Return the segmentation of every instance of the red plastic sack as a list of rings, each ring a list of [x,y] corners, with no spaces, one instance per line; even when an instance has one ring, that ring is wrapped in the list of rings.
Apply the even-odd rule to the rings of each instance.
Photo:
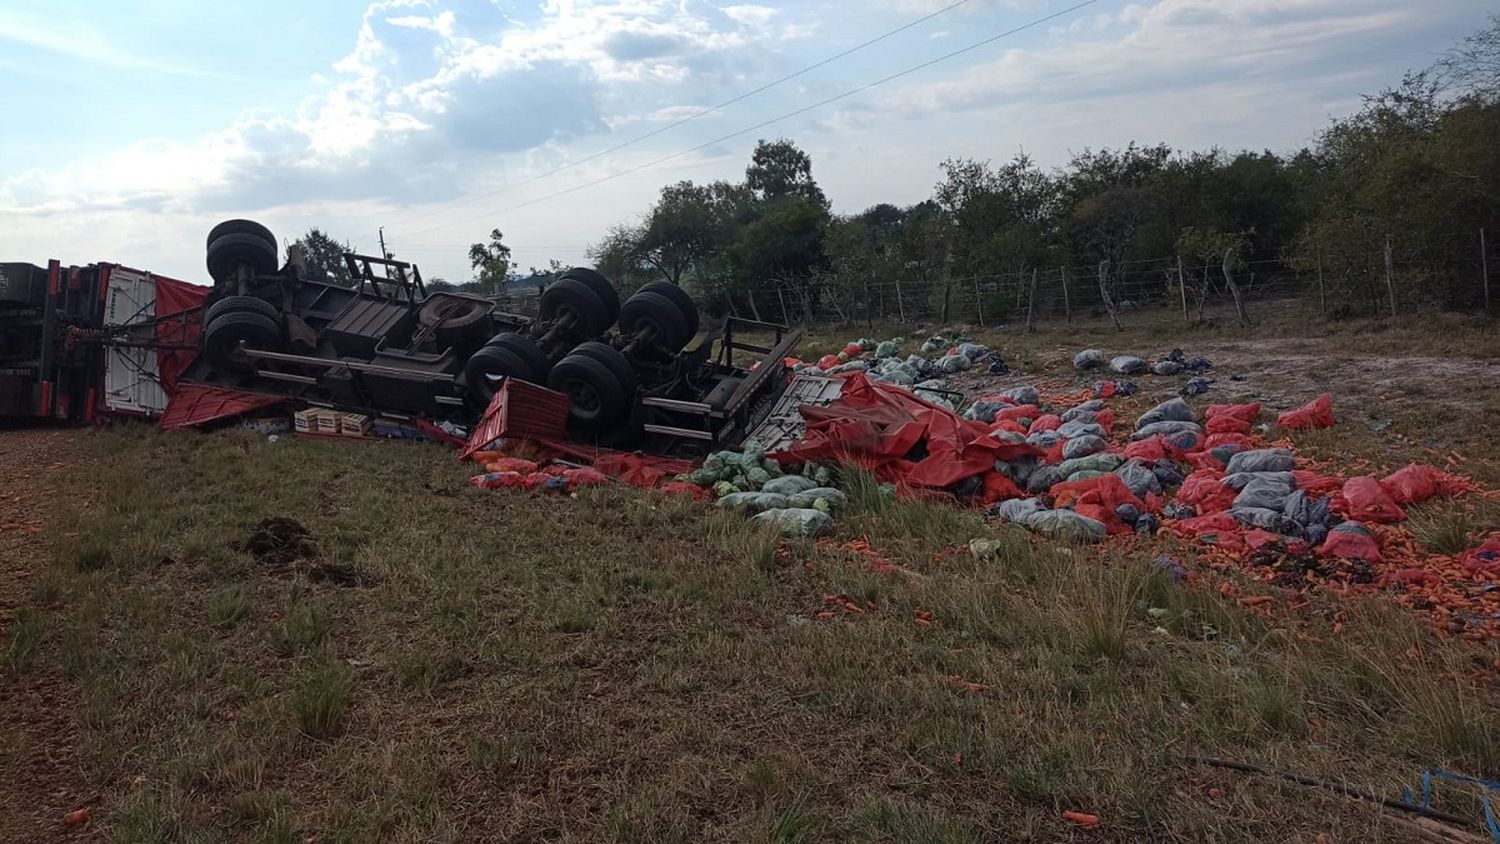
[[[1238,405],[1210,405],[1206,410],[1206,431],[1211,434],[1222,433],[1247,433],[1260,414],[1261,406],[1258,402]]]
[[[1183,459],[1197,471],[1222,472],[1226,465],[1226,461],[1221,460],[1210,451],[1206,450],[1187,454]]]
[[[526,476],[516,472],[492,472],[471,477],[469,483],[479,489],[521,488],[526,488]]]
[[[1134,459],[1139,459],[1151,462],[1167,458],[1167,452],[1162,435],[1157,435],[1145,439],[1132,442],[1125,447],[1123,455],[1127,460]]]
[[[1101,426],[1107,433],[1111,432],[1116,421],[1116,415],[1114,410],[1107,408],[1095,413],[1095,422]]]
[[[1318,551],[1324,555],[1347,559],[1357,559],[1369,562],[1381,562],[1382,554],[1378,541],[1358,522],[1344,522],[1330,531],[1327,538]]]
[[[1335,498],[1334,509],[1356,520],[1383,523],[1397,522],[1406,519],[1405,513],[1374,477],[1362,476],[1346,480],[1340,496]]]
[[[1168,529],[1178,536],[1187,539],[1195,539],[1206,544],[1212,544],[1242,553],[1248,549],[1242,526],[1231,516],[1226,513],[1214,513],[1168,523]]]
[[[601,472],[591,468],[583,467],[584,468],[568,469],[563,472],[562,476],[565,480],[569,489],[575,489],[580,487],[605,485],[609,483],[609,478]]]
[[[1055,444],[1046,450],[1043,457],[1043,462],[1047,465],[1056,465],[1062,462],[1063,458],[1063,451],[1066,444],[1067,440],[1060,440]]]
[[[1111,534],[1133,533],[1133,528],[1122,520],[1115,512],[1121,504],[1130,504],[1142,513],[1147,511],[1147,505],[1136,497],[1120,477],[1112,473],[1080,481],[1059,483],[1051,488],[1055,508],[1071,507],[1076,513],[1102,522]]]
[[[1474,577],[1487,576],[1500,576],[1500,533],[1494,533],[1479,547],[1459,554],[1459,561],[1470,575]]]
[[[538,466],[536,462],[519,458],[507,457],[501,457],[485,463],[486,472],[497,473],[519,473],[524,475],[538,471]]]
[[[984,477],[983,494],[983,500],[986,505],[990,505],[1006,500],[1023,497],[1024,493],[1013,481],[997,472],[992,472]]]
[[[1061,426],[1062,422],[1061,417],[1055,414],[1044,414],[1033,419],[1028,432],[1033,433],[1055,430]]]
[[[825,355],[818,360],[816,366],[826,372],[844,363],[835,355],[829,355]]]
[[[1038,416],[1039,410],[1037,406],[1033,404],[1017,405],[1011,406],[999,411],[996,415],[995,419],[1017,420],[1023,418],[1032,419]]]
[[[690,483],[678,481],[673,481],[662,485],[658,490],[665,494],[689,497],[699,501],[706,501],[711,499],[712,495],[711,491]]]
[[[1023,427],[1020,423],[1012,419],[1004,418],[997,418],[995,422],[991,424],[990,431],[1005,431],[1023,435],[1027,434],[1027,429]]]
[[[1162,444],[1168,455],[1174,459],[1183,459],[1192,453],[1201,452],[1205,446],[1204,438],[1197,432],[1188,430],[1162,435]]]
[[[844,347],[843,352],[845,356],[851,359],[859,357],[863,352],[862,347],[857,343],[849,343]]]
[[[1222,484],[1219,473],[1200,470],[1188,476],[1179,489],[1176,498],[1178,502],[1193,506],[1199,514],[1215,513],[1229,509],[1238,493],[1233,489]]]
[[[1211,449],[1223,446],[1230,446],[1240,450],[1250,450],[1252,446],[1248,437],[1243,433],[1219,432],[1221,433],[1212,433],[1206,438],[1205,447]]]
[[[1342,481],[1335,477],[1327,476],[1311,470],[1301,470],[1293,469],[1292,473],[1296,488],[1303,491],[1312,496],[1319,497],[1337,491],[1342,485]]]
[[[1402,505],[1422,502],[1436,496],[1453,496],[1469,490],[1473,487],[1467,480],[1441,471],[1428,465],[1412,463],[1380,480],[1380,484],[1395,502]]]
[[[1296,430],[1315,429],[1332,427],[1335,423],[1330,394],[1325,394],[1300,407],[1281,413],[1277,418],[1277,424],[1284,428]]]

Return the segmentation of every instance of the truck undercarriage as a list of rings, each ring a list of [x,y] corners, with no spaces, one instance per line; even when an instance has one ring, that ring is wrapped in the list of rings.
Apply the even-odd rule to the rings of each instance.
[[[691,298],[675,285],[653,281],[621,303],[613,284],[590,268],[570,268],[542,292],[536,319],[502,312],[492,300],[465,294],[427,291],[416,266],[387,258],[348,253],[344,255],[354,289],[307,279],[297,251],[282,265],[271,232],[249,220],[230,220],[215,226],[208,236],[207,265],[214,284],[198,305],[161,316],[149,301],[132,314],[126,283],[148,275],[105,264],[66,268],[53,261],[45,271],[28,264],[0,264],[0,415],[92,419],[96,411],[123,409],[103,400],[111,382],[128,382],[127,371],[163,393],[154,403],[159,411],[168,390],[151,364],[152,355],[193,356],[175,379],[368,414],[472,423],[489,404],[503,378],[513,378],[553,388],[569,397],[569,438],[606,446],[688,455],[734,445],[768,413],[787,385],[784,361],[800,335],[781,326],[728,317],[699,336],[699,314]]]

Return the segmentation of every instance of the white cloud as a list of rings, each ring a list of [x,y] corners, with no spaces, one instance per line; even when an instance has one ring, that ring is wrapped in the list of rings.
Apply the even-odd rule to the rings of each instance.
[[[72,60],[123,69],[148,71],[173,75],[199,77],[209,75],[196,68],[159,59],[153,54],[157,51],[128,49],[99,31],[84,20],[53,18],[45,21],[24,15],[14,10],[0,9],[0,42],[8,41],[65,56]]]
[[[253,208],[303,201],[315,190],[343,195],[415,200],[432,190],[455,191],[494,164],[483,157],[535,149],[614,123],[674,120],[674,112],[649,105],[646,116],[627,93],[647,85],[646,103],[691,80],[701,86],[726,69],[727,56],[757,57],[774,47],[772,35],[761,29],[776,10],[746,5],[724,10],[705,4],[667,0],[547,1],[540,19],[527,24],[505,18],[492,8],[462,18],[450,7],[464,0],[380,0],[366,9],[351,51],[332,66],[331,81],[292,115],[246,114],[225,129],[192,141],[145,140],[50,171],[28,171],[0,181],[0,208],[37,213],[91,207]],[[0,37],[19,26],[0,16]],[[476,159],[465,176],[458,173],[465,157]]]

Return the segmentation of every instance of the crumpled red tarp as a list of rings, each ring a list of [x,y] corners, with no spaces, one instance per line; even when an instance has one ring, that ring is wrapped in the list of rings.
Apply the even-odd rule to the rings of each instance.
[[[841,397],[825,407],[801,407],[807,425],[804,437],[790,448],[772,456],[784,464],[796,465],[810,462],[849,461],[874,472],[881,481],[930,488],[944,488],[970,477],[993,471],[995,462],[1044,452],[1025,443],[1006,443],[990,436],[987,424],[962,419],[956,412],[899,388],[874,382],[859,372],[845,379]]]
[[[201,306],[211,288],[179,281],[159,276],[152,276],[155,286],[155,316],[157,320],[157,338],[164,343],[197,343],[201,325],[201,312],[186,313]],[[196,350],[158,348],[158,375],[162,388],[169,396],[173,396],[179,377],[196,357]]]

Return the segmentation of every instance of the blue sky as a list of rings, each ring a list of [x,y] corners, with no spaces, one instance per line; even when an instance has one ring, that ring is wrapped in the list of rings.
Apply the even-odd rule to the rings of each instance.
[[[1004,160],[1023,150],[1045,165],[1061,164],[1074,151],[1135,140],[1193,147],[1297,149],[1335,117],[1482,25],[1493,0],[1106,0],[837,103],[595,185],[583,186],[697,146],[1071,6],[1079,0],[970,0],[898,35],[753,97],[603,157],[585,158],[945,7],[954,0],[806,0],[776,4],[695,0],[427,0],[252,2],[6,0],[0,8],[0,82],[10,118],[0,138],[0,260],[115,261],[202,282],[202,234],[219,218],[252,215],[289,240],[314,224],[373,252],[376,228],[384,224],[391,250],[422,265],[425,276],[466,279],[465,245],[500,227],[521,265],[579,261],[609,225],[638,217],[665,182],[740,177],[757,137],[790,136],[811,153],[818,178],[840,213],[880,201],[912,203],[929,196],[940,160],[951,155]]]

